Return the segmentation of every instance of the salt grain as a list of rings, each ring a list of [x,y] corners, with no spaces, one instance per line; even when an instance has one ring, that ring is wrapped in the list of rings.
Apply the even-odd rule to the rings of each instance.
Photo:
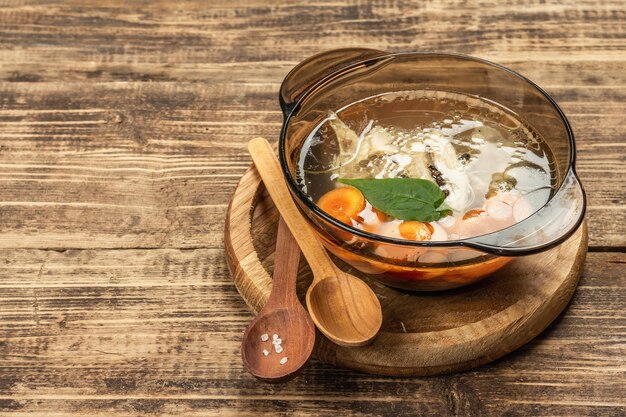
[[[281,357],[280,364],[282,365],[286,364],[288,359],[287,357],[283,357],[282,359]]]
[[[282,338],[281,340],[278,334],[273,334],[272,337],[272,341],[271,341],[274,347],[275,352],[280,354],[285,349],[281,346],[282,342]],[[264,342],[269,340],[269,335],[267,334],[263,334],[260,339]],[[264,348],[263,353],[264,356],[269,356],[270,352]],[[286,358],[281,359],[281,364],[284,364],[288,358],[284,357]]]

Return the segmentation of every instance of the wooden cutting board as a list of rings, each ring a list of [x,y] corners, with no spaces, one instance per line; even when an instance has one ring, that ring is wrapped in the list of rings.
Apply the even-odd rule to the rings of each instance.
[[[383,325],[380,333],[371,345],[358,348],[346,348],[335,345],[318,333],[314,356],[324,362],[355,370],[384,375],[433,375],[470,369],[494,360],[518,348],[532,339],[547,327],[567,305],[575,290],[587,250],[587,229],[584,223],[571,238],[558,247],[543,253],[516,259],[491,277],[468,287],[439,293],[411,293],[386,287],[335,258],[339,266],[360,277],[371,286],[379,298],[383,309]],[[267,300],[270,292],[278,214],[253,166],[242,178],[233,196],[228,212],[225,231],[225,239],[228,264],[237,289],[250,308],[257,313]],[[305,260],[301,259],[298,283],[298,294],[304,305],[304,296],[312,277]]]

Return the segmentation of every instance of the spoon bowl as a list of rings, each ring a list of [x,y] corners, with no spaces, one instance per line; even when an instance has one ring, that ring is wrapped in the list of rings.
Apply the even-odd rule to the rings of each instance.
[[[312,353],[315,340],[315,333],[314,326],[306,310],[299,303],[292,308],[282,308],[261,313],[251,322],[244,335],[245,343],[242,347],[242,357],[244,364],[251,374],[260,379],[269,382],[282,382],[292,378],[306,365]],[[272,334],[278,334],[282,340],[282,353],[277,353],[272,342]],[[263,342],[261,338],[265,333],[270,338]],[[287,356],[287,362],[281,365],[280,359]],[[270,352],[267,356],[263,354],[263,350]]]
[[[361,346],[369,343],[375,336],[382,324],[382,316],[375,307],[378,303],[376,296],[364,282],[348,274],[337,271],[337,275],[328,277],[315,282],[309,287],[306,298],[309,309],[312,313],[312,317],[319,330],[325,335],[341,346]]]
[[[299,371],[303,369],[312,354],[315,342],[315,326],[311,318],[301,304],[296,295],[296,285],[300,255],[300,250],[293,236],[282,218],[278,225],[272,289],[269,299],[259,313],[248,326],[244,334],[241,350],[243,363],[253,376],[267,382],[284,382],[296,376]]]

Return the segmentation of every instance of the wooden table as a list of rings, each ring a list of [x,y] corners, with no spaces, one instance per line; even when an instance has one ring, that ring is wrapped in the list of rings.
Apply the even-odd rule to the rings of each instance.
[[[78,1],[74,2],[3,1],[0,10],[0,405],[2,416],[261,415],[340,416],[373,414],[391,416],[436,415],[601,415],[624,416],[626,408],[626,195],[625,168],[626,4],[622,1],[517,2],[389,1],[305,1],[241,2],[214,0],[177,2]],[[242,333],[251,316],[231,282],[224,258],[223,231],[226,206],[238,180],[250,164],[245,141],[260,134],[276,141],[281,121],[276,92],[283,77],[298,61],[321,50],[361,45],[391,51],[430,50],[468,53],[512,67],[547,89],[567,113],[578,140],[578,171],[587,190],[591,248],[580,286],[568,310],[534,342],[494,363],[471,372],[428,378],[389,378],[360,374],[313,363],[300,378],[281,387],[258,383],[242,367],[239,350]]]

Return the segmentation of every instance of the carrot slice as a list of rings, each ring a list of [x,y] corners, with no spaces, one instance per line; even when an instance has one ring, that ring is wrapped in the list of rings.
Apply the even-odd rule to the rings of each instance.
[[[365,208],[366,204],[365,198],[361,192],[355,188],[351,187],[341,187],[328,192],[321,197],[317,203],[318,207],[327,213],[341,221],[336,215],[337,213],[341,213],[352,219],[356,219],[359,213]]]
[[[483,213],[485,213],[485,210],[479,209],[472,209],[465,213],[463,217],[461,218],[464,220],[468,220],[479,216]]]
[[[403,221],[399,226],[399,230],[402,237],[408,240],[416,240],[421,241],[430,240],[434,230],[433,226],[428,223],[425,223],[417,221]]]

